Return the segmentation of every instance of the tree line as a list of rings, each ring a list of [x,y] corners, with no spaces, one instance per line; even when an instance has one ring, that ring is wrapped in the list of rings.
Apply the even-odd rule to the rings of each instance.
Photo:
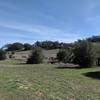
[[[33,45],[28,44],[16,43],[11,44],[7,45],[7,49],[6,47],[5,52],[2,48],[0,51],[0,60],[2,60],[6,58],[5,53],[6,55],[6,51],[23,50],[29,50],[33,49],[32,52],[31,56],[28,58],[26,63],[29,64],[37,64],[42,63],[44,58],[42,52],[42,48],[48,49],[52,49],[59,48],[59,53],[58,51],[57,55],[56,59],[57,58],[59,62],[67,63],[71,63],[80,65],[80,67],[90,67],[100,65],[100,47],[99,49],[97,48],[96,50],[96,45],[95,45],[88,39],[84,39],[86,40],[79,40],[75,42],[72,44],[66,44],[66,47],[64,42],[63,44],[64,46],[64,48],[61,44],[62,43],[57,42],[47,41],[40,42],[38,41]],[[59,45],[60,44],[61,47],[60,48]],[[54,45],[55,44],[57,45]]]
[[[81,67],[83,68],[95,66],[99,66],[100,64],[100,51],[95,49],[95,47],[92,42],[90,42],[87,40],[80,40],[76,42],[75,42],[73,46],[71,47],[59,49],[59,52],[58,52],[56,57],[60,63],[61,62],[62,62],[66,64],[66,63],[70,63],[77,64]],[[36,47],[33,51],[32,54],[27,61],[27,63],[35,64],[42,63],[43,59],[43,55],[41,51],[43,49],[39,48]]]
[[[46,50],[50,49],[48,50],[53,49],[62,49],[70,47],[73,47],[74,43],[67,43],[55,41],[38,41],[33,44],[25,43],[25,44],[18,42],[10,44],[7,44],[1,48],[5,48],[7,52],[8,51],[20,51],[27,50],[31,50],[35,47],[40,47],[44,49],[48,49]],[[92,37],[85,39],[90,42],[95,42],[96,43],[100,42],[100,36],[92,36]]]
[[[93,42],[100,42],[100,36],[91,36],[93,37],[87,38],[88,41]]]
[[[73,45],[70,43],[65,43],[61,42],[61,43],[57,41],[38,41],[33,44],[25,43],[25,44],[17,42],[15,43],[9,44],[7,44],[1,48],[4,49],[7,51],[20,51],[27,50],[31,50],[36,47],[40,47],[44,49],[50,49],[48,50],[53,49],[57,49],[70,47]]]
[[[58,60],[64,63],[71,63],[80,65],[80,67],[90,67],[98,65],[100,65],[100,51],[96,50],[94,45],[92,45],[94,44],[86,40],[80,40],[76,42],[75,43],[73,47],[69,49],[70,48],[60,50],[57,55]]]

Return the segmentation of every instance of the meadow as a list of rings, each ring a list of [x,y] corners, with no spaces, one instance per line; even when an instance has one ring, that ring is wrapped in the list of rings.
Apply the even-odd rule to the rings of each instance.
[[[7,60],[5,61],[0,61],[0,100],[100,100],[100,69],[99,67],[95,68],[76,69],[74,68],[58,68],[58,65],[45,64],[31,65],[27,65],[22,63],[22,62],[14,60]]]

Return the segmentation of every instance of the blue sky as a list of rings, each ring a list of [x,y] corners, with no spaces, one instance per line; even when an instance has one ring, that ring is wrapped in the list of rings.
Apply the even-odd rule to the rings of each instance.
[[[38,40],[40,41],[47,40],[59,41],[68,42],[72,42],[78,39],[82,39],[93,35],[100,35],[100,1],[98,0],[0,0],[0,46],[1,46],[7,43],[17,42],[21,42],[26,43],[26,42],[33,43]]]

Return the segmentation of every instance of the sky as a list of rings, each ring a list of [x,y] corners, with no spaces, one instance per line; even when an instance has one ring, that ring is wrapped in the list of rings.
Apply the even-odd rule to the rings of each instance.
[[[78,39],[82,39],[95,35],[100,35],[100,0],[0,0],[0,46],[2,46],[5,44],[16,42],[29,43],[33,43],[38,40],[39,41],[50,40],[55,41],[66,42],[68,43],[76,41]]]

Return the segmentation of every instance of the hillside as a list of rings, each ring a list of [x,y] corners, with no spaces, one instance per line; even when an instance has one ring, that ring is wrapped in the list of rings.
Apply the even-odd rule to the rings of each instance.
[[[22,60],[26,60],[30,55],[32,51],[31,50],[29,51],[24,51],[16,52],[13,54],[10,52],[7,53],[7,57],[9,60],[9,56],[12,55],[11,59],[12,58],[13,59]],[[44,57],[48,59],[48,58],[52,57],[56,58],[56,55],[59,50],[60,49],[54,49],[52,50],[43,50],[43,53]]]
[[[100,43],[95,42],[93,43],[95,47],[96,46],[99,50],[100,46]]]

